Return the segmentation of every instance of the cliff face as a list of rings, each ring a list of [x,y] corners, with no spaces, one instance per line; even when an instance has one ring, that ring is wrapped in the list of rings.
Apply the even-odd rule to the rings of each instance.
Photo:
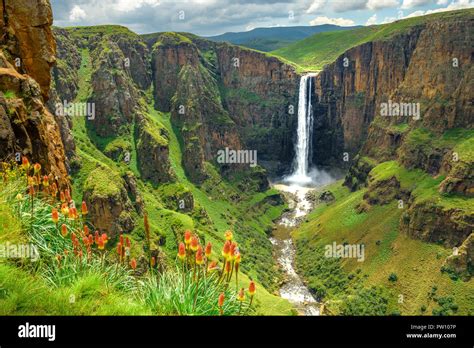
[[[231,118],[236,123],[238,131],[247,148],[258,150],[259,159],[282,162],[286,165],[291,162],[294,152],[293,148],[298,105],[297,105],[299,77],[292,67],[275,58],[267,56],[261,53],[231,45],[223,44],[216,47],[216,59],[221,82],[224,88],[223,103]]]
[[[474,108],[472,104],[472,96],[474,71],[472,67],[472,35],[474,24],[469,16],[454,16],[441,20],[431,20],[381,41],[368,42],[349,50],[321,72],[316,78],[315,129],[320,136],[314,137],[315,163],[326,164],[351,165],[345,182],[353,191],[368,185],[364,204],[360,205],[361,211],[365,211],[375,204],[385,204],[394,199],[402,201],[405,209],[400,220],[399,230],[415,238],[452,247],[459,247],[470,237],[474,224],[472,209],[469,198],[474,196],[473,171],[474,165],[472,156]],[[389,102],[411,104],[414,108],[419,105],[419,114],[391,116],[383,115],[383,105]],[[398,169],[381,181],[375,179],[381,172],[380,165],[388,162],[397,164]],[[350,161],[346,163],[342,162],[344,152],[348,152]],[[467,243],[467,253],[472,253],[472,243]],[[414,175],[418,175],[418,180],[409,179]]]
[[[439,135],[449,129],[461,127],[472,127],[473,107],[469,96],[473,86],[471,47],[472,42],[469,35],[473,28],[472,20],[451,19],[443,21],[433,21],[410,28],[408,32],[397,35],[384,41],[369,42],[349,50],[321,72],[316,79],[316,102],[317,127],[329,137],[315,138],[315,161],[321,163],[340,162],[344,151],[350,152],[352,159],[362,148],[362,153],[380,160],[395,159],[398,146],[402,145],[403,132],[393,126],[406,123],[412,127],[424,127]],[[421,103],[421,120],[415,120],[411,117],[380,117],[381,104],[390,101],[404,103]],[[417,166],[407,161],[407,166]]]
[[[217,156],[217,151],[227,147],[234,150],[244,149],[257,151],[259,161],[268,160],[290,162],[293,150],[293,130],[296,126],[296,96],[298,77],[292,68],[276,59],[257,52],[223,44],[218,44],[191,36],[186,36],[174,33],[165,33],[148,42],[152,50],[152,63],[155,103],[158,109],[171,112],[173,122],[181,128],[184,144],[183,164],[193,181],[200,182],[206,178],[204,161],[214,161]],[[245,167],[237,165],[233,166],[223,165],[222,170],[240,170]]]
[[[20,153],[35,162],[39,162],[47,170],[56,176],[60,185],[65,186],[69,185],[65,163],[65,154],[59,128],[53,116],[44,105],[44,99],[48,96],[50,84],[50,68],[54,63],[55,43],[51,32],[52,16],[51,8],[48,1],[19,0],[21,1],[5,0],[0,10],[0,21],[2,36],[0,44],[2,49],[0,56],[0,128],[0,158],[12,160],[16,153]]]

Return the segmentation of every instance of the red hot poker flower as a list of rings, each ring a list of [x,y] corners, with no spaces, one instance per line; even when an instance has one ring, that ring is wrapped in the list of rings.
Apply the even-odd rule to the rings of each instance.
[[[230,249],[231,245],[230,241],[226,241],[223,248],[222,253],[223,256],[227,259],[229,257],[230,253]]]
[[[137,266],[137,262],[135,258],[134,258],[130,261],[130,265],[133,270],[135,270]]]
[[[198,240],[196,236],[193,236],[191,240],[191,244],[190,247],[192,251],[197,251],[198,249],[199,244]]]
[[[27,158],[28,157],[23,156],[22,159],[22,165],[23,169],[28,169],[29,167],[29,162]]]
[[[82,216],[83,215],[87,215],[88,213],[88,211],[87,206],[85,201],[83,201],[81,207]]]
[[[233,237],[233,235],[232,231],[229,230],[225,232],[225,239],[229,241],[232,241]]]
[[[41,165],[39,163],[35,163],[34,166],[34,173],[37,174],[39,173],[41,169]]]
[[[224,293],[221,293],[219,296],[218,301],[218,305],[221,309],[223,307],[224,303],[225,297]]]
[[[201,246],[198,246],[198,248],[196,254],[196,264],[198,265],[202,265],[203,263],[203,251]]]
[[[64,224],[62,224],[61,229],[61,233],[63,237],[67,237],[66,236],[68,232],[67,231],[67,226]]]
[[[151,267],[153,268],[155,266],[156,262],[156,258],[153,256],[152,255],[150,262]]]
[[[185,244],[181,242],[179,245],[178,253],[178,257],[182,260],[184,260],[186,256],[185,245]]]
[[[248,288],[249,294],[250,296],[254,296],[256,292],[256,286],[254,282],[255,281],[251,281],[249,285],[249,290]]]
[[[57,224],[59,220],[59,216],[58,211],[56,208],[53,208],[52,211],[52,221],[56,224]]]
[[[211,255],[212,251],[212,246],[211,242],[208,242],[205,249],[205,254],[208,259]]]
[[[242,302],[243,301],[245,300],[245,293],[244,288],[241,288],[238,294],[237,299],[237,300]]]
[[[190,244],[191,242],[192,235],[191,231],[187,230],[186,229],[184,236],[184,240],[186,245]]]

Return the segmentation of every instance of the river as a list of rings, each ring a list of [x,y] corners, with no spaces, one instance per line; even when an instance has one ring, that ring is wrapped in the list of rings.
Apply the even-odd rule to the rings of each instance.
[[[310,291],[296,271],[294,266],[296,253],[296,248],[291,237],[291,232],[312,209],[312,203],[305,197],[308,192],[316,190],[315,188],[309,188],[295,185],[275,184],[273,187],[284,193],[288,200],[290,210],[284,214],[278,222],[270,240],[274,247],[274,252],[275,258],[281,269],[285,275],[284,281],[279,291],[281,297],[289,300],[302,315],[315,316],[320,315],[320,304]]]

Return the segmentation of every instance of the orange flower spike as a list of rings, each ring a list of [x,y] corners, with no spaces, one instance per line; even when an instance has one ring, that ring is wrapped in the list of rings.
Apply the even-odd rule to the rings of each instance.
[[[153,256],[152,255],[150,262],[151,267],[153,268],[155,266],[156,262],[156,258]]]
[[[124,245],[124,239],[122,234],[120,234],[119,239],[119,243],[122,245]]]
[[[90,232],[88,226],[86,225],[84,225],[84,228],[83,228],[85,236],[88,236]]]
[[[43,176],[43,181],[42,183],[44,187],[48,187],[49,185],[49,180],[48,176]]]
[[[225,232],[225,239],[229,241],[232,241],[233,237],[233,235],[232,231],[229,230]]]
[[[208,266],[208,271],[212,271],[216,269],[217,267],[217,263],[216,261],[212,261]]]
[[[64,216],[68,216],[69,214],[69,209],[66,203],[63,203],[61,207],[61,212]]]
[[[131,242],[129,238],[127,236],[126,239],[126,246],[129,250],[131,247]]]
[[[68,232],[67,230],[67,226],[64,224],[62,224],[61,229],[61,233],[63,237],[67,237],[66,236]]]
[[[75,207],[73,207],[69,209],[69,218],[73,219],[74,220],[78,217],[77,210]]]
[[[83,239],[82,240],[84,245],[87,246],[88,246],[89,242],[89,238],[87,237],[83,237]]]
[[[30,165],[28,160],[27,157],[23,156],[22,159],[22,165],[23,169],[27,169],[26,170],[28,169]]]
[[[212,251],[212,246],[211,242],[208,242],[205,249],[205,254],[208,259],[211,255]]]
[[[186,230],[184,234],[184,240],[186,245],[189,245],[191,243],[192,235],[191,231],[187,230]]]
[[[88,213],[88,211],[87,206],[85,201],[83,201],[81,207],[82,216],[83,215],[87,215]]]
[[[60,201],[64,203],[66,201],[65,197],[64,192],[61,191],[60,194]]]
[[[102,241],[103,239],[103,241],[105,245],[108,241],[108,237],[106,233],[103,233],[101,236]]]
[[[68,203],[69,202],[72,200],[71,198],[69,189],[66,189],[64,193],[65,195],[65,197]]]
[[[119,256],[122,256],[122,245],[123,244],[119,243],[117,245],[117,252]]]
[[[245,300],[245,293],[244,288],[240,288],[242,289],[238,292],[237,300],[241,302]]]
[[[198,240],[196,236],[194,236],[191,238],[191,242],[190,246],[191,250],[195,252],[196,251],[198,250],[199,244]]]
[[[204,261],[203,258],[203,251],[201,246],[199,246],[196,253],[196,264],[198,265],[202,265]]]
[[[105,244],[104,240],[100,237],[99,237],[97,245],[98,245],[98,249],[100,250],[104,250],[105,246]]]
[[[92,245],[94,241],[93,238],[92,234],[89,234],[89,245]]]
[[[248,291],[250,296],[254,296],[256,292],[256,286],[254,281],[251,281],[249,285],[249,287]]]
[[[58,211],[56,208],[53,208],[52,211],[52,221],[56,224],[57,224],[59,220],[59,216]]]
[[[179,245],[178,252],[178,257],[182,260],[184,260],[186,256],[185,245],[185,244],[181,242]]]
[[[99,244],[99,239],[100,239],[99,235],[99,231],[95,231],[95,236],[94,240],[95,238],[95,243],[98,244]]]
[[[221,293],[218,298],[218,304],[219,310],[221,315],[223,315],[223,310],[222,308],[224,304],[225,297],[224,293]]]
[[[231,245],[230,241],[226,241],[223,248],[222,253],[223,256],[227,259],[229,257],[230,253],[230,249]]]
[[[35,163],[33,167],[34,169],[34,173],[37,174],[41,171],[41,165],[39,163]]]
[[[135,270],[137,267],[137,262],[135,258],[134,258],[130,261],[130,265],[133,270]]]
[[[35,194],[35,190],[33,185],[30,185],[29,188],[29,194],[30,196],[34,196]]]

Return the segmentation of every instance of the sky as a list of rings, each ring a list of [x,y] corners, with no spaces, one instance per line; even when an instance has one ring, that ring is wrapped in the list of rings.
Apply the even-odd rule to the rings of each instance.
[[[450,10],[474,7],[474,0],[289,0],[285,1],[281,0],[51,0],[54,16],[54,25],[63,27],[68,26],[112,24],[121,24],[140,34],[164,31],[190,32],[198,35],[209,36],[236,31],[246,31],[260,27],[332,24],[345,26],[381,24],[390,22],[403,18]]]

